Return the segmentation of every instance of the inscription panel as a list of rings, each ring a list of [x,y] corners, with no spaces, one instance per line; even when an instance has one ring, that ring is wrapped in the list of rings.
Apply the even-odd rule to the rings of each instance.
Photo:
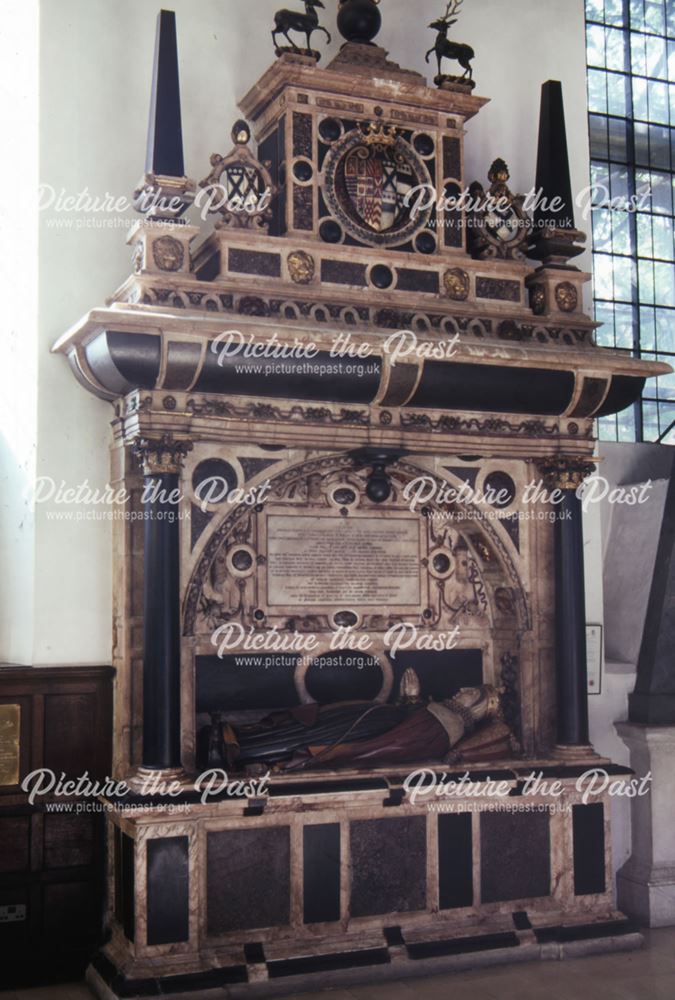
[[[20,772],[20,704],[0,704],[0,786],[13,786],[19,784]]]
[[[341,605],[352,607],[418,607],[422,599],[420,536],[419,519],[406,517],[391,518],[369,517],[338,518],[329,516],[270,515],[267,520],[267,602],[270,607],[309,607]]]

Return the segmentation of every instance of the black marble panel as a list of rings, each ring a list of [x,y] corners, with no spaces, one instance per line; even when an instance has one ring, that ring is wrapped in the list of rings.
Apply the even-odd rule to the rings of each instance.
[[[207,923],[209,935],[219,935],[238,930],[288,925],[290,918],[290,827],[284,826],[258,829],[236,830],[209,833],[207,841]]]
[[[602,802],[585,805],[573,805],[573,838],[575,895],[586,895],[606,892],[605,855],[604,807]]]
[[[321,280],[328,282],[365,287],[367,283],[366,278],[366,264],[338,260],[324,259],[321,265]]]
[[[303,834],[304,859],[303,864],[303,885],[304,923],[332,922],[340,920],[340,826],[336,823],[328,824],[312,824],[304,827]]]
[[[302,156],[312,159],[312,119],[311,115],[294,112],[292,128],[293,134],[293,154],[295,157]]]
[[[159,945],[183,942],[189,940],[189,883],[188,840],[187,836],[166,838],[151,838],[147,843],[147,945]]]
[[[443,956],[460,955],[521,946],[517,935],[513,932],[491,934],[480,934],[470,937],[456,938],[415,943],[409,944],[407,948],[408,957],[414,961],[435,958]],[[447,995],[452,996],[449,990]]]
[[[399,268],[397,271],[398,278],[396,287],[398,291],[424,292],[437,294],[439,291],[439,276],[437,272],[433,271],[426,271],[409,268]]]
[[[313,229],[314,220],[313,213],[313,191],[311,186],[305,186],[293,185],[293,225],[296,229],[309,231]]]
[[[225,500],[225,493],[231,491],[237,487],[238,483],[237,473],[230,463],[218,458],[213,457],[201,461],[194,470],[192,476],[192,486],[199,499],[212,495],[208,492],[208,486],[204,486],[204,495],[199,492],[200,488],[210,480],[218,480],[214,485],[213,496],[219,498],[216,502],[221,502]],[[221,491],[223,495],[220,500]]]
[[[276,130],[271,133],[258,147],[258,156],[262,162],[269,162],[272,181],[278,192],[271,205],[272,217],[270,224],[270,236],[282,236],[285,229],[284,221],[285,213],[285,189],[281,183],[280,169],[285,157],[284,149],[285,135],[285,116],[282,116]]]
[[[509,812],[483,812],[480,816],[481,860],[481,897],[483,903],[543,897],[550,894],[551,869],[550,864],[550,819],[548,813]]]
[[[422,378],[415,394],[407,405],[411,407],[417,406],[488,411],[500,413],[536,413],[545,415],[561,414],[567,408],[573,396],[576,376],[570,371],[553,371],[541,368],[506,368],[496,365],[471,365],[461,362],[449,364],[437,361],[426,361]]]
[[[472,818],[471,813],[444,813],[438,816],[439,906],[441,910],[471,906],[473,902],[473,881]]]
[[[353,821],[350,826],[351,861],[352,866],[351,915],[356,917],[421,910],[426,906],[426,816],[403,818]]]
[[[445,469],[460,480],[469,484],[473,488],[476,482],[479,470],[478,468],[469,468],[453,466],[446,466]]]
[[[243,471],[245,480],[247,481],[253,478],[273,465],[277,463],[277,459],[262,459],[256,458],[238,457],[238,459]]]
[[[318,657],[310,663],[305,676],[305,681],[308,692],[315,701],[324,705],[347,700],[374,700],[380,692],[384,681],[382,669],[376,658],[365,653],[347,650],[336,650]]]
[[[298,704],[298,696],[294,681],[294,667],[299,654],[285,654],[266,653],[259,655],[249,654],[240,656],[224,655],[221,660],[217,655],[196,657],[196,712],[206,712],[245,709],[266,709],[291,707]]]
[[[345,969],[351,969],[389,964],[390,960],[389,953],[386,948],[373,948],[318,955],[306,955],[299,958],[272,960],[267,963],[268,974],[271,980],[292,976],[315,976]]]
[[[462,175],[461,170],[461,148],[459,139],[447,136],[443,137],[443,173],[445,179],[461,180]]]
[[[460,211],[454,211],[447,210],[444,215],[444,245],[450,247],[462,247],[464,243],[463,213]]]
[[[118,902],[118,910],[125,935],[128,940],[132,942],[135,940],[135,844],[133,839],[122,832],[120,838],[119,863],[119,874],[118,883],[120,895]]]
[[[250,274],[268,277],[281,277],[281,259],[280,254],[230,248],[228,256],[228,267],[231,272]]]
[[[481,298],[508,301],[516,303],[520,302],[521,296],[521,287],[519,282],[485,277],[477,277],[476,282],[476,297]]]
[[[352,371],[353,363],[352,359],[331,357],[329,351],[321,351],[312,360],[293,358],[280,359],[275,364],[274,372],[261,371],[261,359],[246,357],[241,353],[224,356],[213,351],[210,343],[201,374],[195,386],[196,392],[273,397],[301,400],[329,400],[335,402],[366,403],[375,398],[380,382],[381,358],[372,357],[367,368],[375,367],[361,378],[356,378]],[[265,316],[264,302],[252,295],[247,303],[248,315]],[[214,404],[216,412],[233,413],[232,404],[218,401]],[[276,412],[273,408],[265,408],[266,419],[274,418]],[[330,363],[331,378],[327,379],[322,367]]]
[[[473,687],[483,683],[482,651],[478,649],[458,649],[442,652],[423,650],[400,651],[391,663],[394,676],[394,683],[392,691],[392,701],[398,696],[400,681],[404,672],[408,667],[412,667],[418,675],[423,696],[437,701],[453,697],[463,687]]]

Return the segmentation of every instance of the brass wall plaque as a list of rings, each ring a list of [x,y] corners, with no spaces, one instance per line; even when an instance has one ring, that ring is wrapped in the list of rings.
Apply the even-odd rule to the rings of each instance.
[[[14,704],[0,704],[0,786],[13,786],[18,784],[20,779],[20,705]]]

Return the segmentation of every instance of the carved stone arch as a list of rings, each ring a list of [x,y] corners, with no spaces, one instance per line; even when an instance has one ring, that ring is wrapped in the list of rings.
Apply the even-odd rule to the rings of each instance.
[[[230,551],[235,544],[254,552],[258,548],[256,511],[252,507],[241,506],[213,518],[197,564],[187,585],[183,610],[183,634],[189,636],[194,635],[198,612],[209,608],[209,582],[215,560],[225,545]],[[307,501],[309,490],[317,489],[316,503],[329,509],[335,506],[323,488],[340,482],[351,483],[363,495],[369,470],[356,468],[350,454],[342,452],[297,461],[271,475],[267,503],[300,503]],[[520,633],[530,627],[529,606],[519,572],[506,543],[503,530],[494,525],[484,511],[475,505],[465,505],[472,511],[471,526],[474,534],[481,534],[497,560],[493,581],[498,570],[505,582],[504,591],[513,595],[513,629]],[[394,490],[389,504],[396,503],[401,510],[403,486],[421,474],[429,475],[439,487],[452,481],[402,459],[388,468]],[[255,599],[245,593],[247,585],[243,576],[231,582],[232,601],[223,618],[214,617],[212,624],[231,618],[231,614],[248,615],[255,612]],[[491,605],[491,591],[485,585],[486,574],[475,542],[468,538],[467,543],[485,595],[485,610],[489,628],[495,627],[495,613]],[[314,625],[319,631],[330,624],[311,620],[312,616],[298,615],[301,627]],[[264,565],[265,553],[258,552],[256,565],[251,567],[250,578],[255,576],[256,566]],[[381,508],[363,500],[362,511],[368,509],[376,512]],[[428,613],[421,625],[435,626],[436,622]],[[377,615],[371,617],[370,627],[381,630],[385,626],[375,623]],[[456,530],[458,535],[467,536],[468,532]],[[250,623],[255,625],[257,619],[253,618]],[[221,563],[227,560],[221,554]]]
[[[490,518],[480,506],[474,503],[469,503],[461,505],[472,513],[471,524],[483,534],[498,558],[502,569],[516,597],[516,607],[519,629],[525,631],[531,629],[531,615],[529,603],[519,570],[512,556],[510,541],[506,530],[499,524],[498,519]],[[463,480],[449,472],[439,475],[422,466],[418,466],[404,460],[397,463],[397,468],[409,471],[411,481],[417,476],[423,474],[434,480],[438,487],[449,484],[457,488],[463,485]],[[476,548],[469,537],[468,543],[477,556]],[[431,502],[429,506],[443,509]]]
[[[207,530],[201,555],[192,573],[186,589],[183,610],[183,635],[193,636],[198,604],[217,554],[226,541],[238,532],[242,537],[253,530],[250,523],[254,519],[252,508],[239,506],[233,510],[214,517]],[[345,452],[310,460],[302,459],[278,471],[270,477],[270,489],[268,495],[269,499],[281,499],[300,487],[301,481],[313,473],[319,472],[330,464],[331,468],[335,466],[353,469],[353,461]]]

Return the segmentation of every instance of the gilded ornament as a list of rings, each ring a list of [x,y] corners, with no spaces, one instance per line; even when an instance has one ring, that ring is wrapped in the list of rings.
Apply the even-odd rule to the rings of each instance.
[[[578,292],[576,287],[570,282],[562,282],[556,286],[555,291],[556,302],[560,310],[564,312],[572,312],[576,310],[578,305]]]
[[[463,301],[467,300],[470,292],[470,278],[468,273],[460,268],[454,268],[448,270],[444,273],[443,280],[446,293],[449,298],[455,301]]]
[[[313,280],[315,273],[315,262],[313,257],[308,253],[304,251],[295,251],[288,255],[287,262],[288,268],[291,279],[294,283],[303,285],[308,284]]]
[[[530,305],[532,310],[535,315],[542,315],[546,309],[546,291],[544,285],[538,284],[531,287],[530,292]]]

